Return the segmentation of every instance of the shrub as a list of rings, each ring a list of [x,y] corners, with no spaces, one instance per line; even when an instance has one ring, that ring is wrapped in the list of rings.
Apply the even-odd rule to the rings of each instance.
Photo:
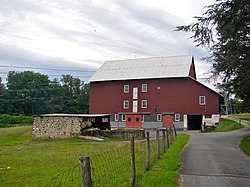
[[[23,116],[25,115],[14,116],[7,114],[4,114],[0,115],[0,127],[9,127],[19,125],[31,125],[32,123],[32,116]]]

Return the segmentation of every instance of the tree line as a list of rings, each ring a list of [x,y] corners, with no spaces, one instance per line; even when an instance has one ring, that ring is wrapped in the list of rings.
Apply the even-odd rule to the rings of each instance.
[[[57,78],[50,80],[48,76],[40,73],[36,73],[32,71],[24,71],[22,72],[10,71],[7,76],[7,81],[4,85],[1,76],[0,79],[0,114],[23,115],[35,115],[47,113],[89,113],[89,83],[82,82],[79,78],[75,78],[70,75],[62,75],[61,78]]]

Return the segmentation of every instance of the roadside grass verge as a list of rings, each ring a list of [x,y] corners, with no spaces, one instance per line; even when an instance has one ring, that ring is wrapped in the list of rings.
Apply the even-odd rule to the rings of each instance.
[[[238,114],[234,114],[229,116],[232,117],[240,119],[245,120],[249,122],[250,122],[250,113],[242,113]]]
[[[241,141],[240,145],[240,149],[244,152],[249,156],[250,156],[250,136],[248,136],[244,137]]]
[[[225,119],[221,119],[218,126],[216,128],[213,132],[227,132],[237,130],[243,128],[244,126],[238,123],[231,120]]]
[[[181,151],[182,153],[183,148],[188,141],[189,139],[189,135],[183,134],[178,134],[177,138],[172,144],[170,149],[166,151],[166,153],[161,156],[161,159],[156,161],[152,168],[149,169],[151,170],[144,173],[146,174],[142,177],[140,186],[149,187],[155,186],[156,187],[174,187],[178,186],[178,182],[179,178],[178,170],[181,166],[180,157]]]
[[[105,177],[107,181],[114,178],[116,181],[115,186],[129,186],[130,176],[130,169],[129,148],[130,150],[129,141],[112,141],[96,142],[77,138],[58,140],[32,140],[31,135],[32,126],[21,127],[0,128],[0,186],[7,187],[24,186],[30,187],[43,186],[50,183],[51,179],[59,175],[60,173],[64,175],[63,171],[68,171],[74,167],[74,176],[80,178],[79,163],[78,157],[83,156],[89,156],[96,165],[101,167],[101,172],[95,174]],[[177,186],[178,182],[178,174],[177,170],[181,165],[179,160],[179,156],[181,151],[188,139],[188,135],[178,135],[168,151],[161,156],[161,160],[153,161],[149,172],[143,171],[145,162],[143,162],[144,154],[137,157],[135,161],[142,164],[137,172],[141,172],[139,179],[139,186],[142,180],[142,186],[153,186],[150,184],[155,184],[155,186]],[[112,173],[103,165],[104,161],[108,163],[110,168],[114,167],[126,173],[124,176],[122,172]],[[139,147],[139,149],[144,148],[145,142],[144,140],[138,140],[143,146]],[[167,183],[161,185],[162,181],[162,177]],[[108,153],[103,158],[102,153]],[[119,153],[115,151],[120,150],[122,151]],[[112,158],[109,153],[113,154]]]

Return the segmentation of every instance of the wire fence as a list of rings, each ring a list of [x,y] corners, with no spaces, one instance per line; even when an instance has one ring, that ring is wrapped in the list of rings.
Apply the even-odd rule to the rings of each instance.
[[[94,156],[89,157],[89,170],[85,163],[80,161],[81,168],[78,164],[71,168],[60,173],[52,179],[49,183],[45,185],[46,187],[67,186],[82,186],[107,187],[114,186],[118,187],[129,186],[141,186],[142,178],[146,171],[150,169],[155,163],[157,159],[160,159],[160,155],[164,153],[169,147],[176,136],[176,132],[174,128],[170,128],[164,129],[151,130],[147,133],[146,139],[140,140],[135,140],[135,142],[133,137],[131,143],[127,142],[117,148],[110,150]],[[155,137],[150,136],[150,133],[155,134]],[[86,173],[90,173],[86,180]],[[133,158],[134,160],[134,169],[133,166]]]

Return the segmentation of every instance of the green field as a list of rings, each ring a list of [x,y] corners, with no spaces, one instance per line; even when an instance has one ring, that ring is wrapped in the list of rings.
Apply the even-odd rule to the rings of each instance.
[[[250,122],[250,113],[243,113],[239,114],[234,114],[229,116],[232,117],[240,119],[245,120],[249,122]]]
[[[64,183],[69,186],[80,186],[80,174],[78,157],[83,156],[90,156],[92,169],[93,181],[95,186],[128,186],[130,179],[130,162],[129,155],[130,141],[114,141],[94,142],[76,138],[61,140],[31,140],[31,126],[24,127],[20,127],[4,128],[0,129],[0,186],[43,186],[51,183],[51,186],[57,186]],[[188,135],[179,135],[171,147],[166,153],[162,155],[162,160],[156,161],[154,152],[151,155],[151,168],[157,172],[163,172],[165,177],[169,177],[168,181],[170,186],[177,186],[178,177],[177,170],[180,165],[179,158],[180,151],[188,140]],[[159,175],[153,172],[145,172],[145,140],[136,140],[136,155],[137,175],[136,184],[140,186],[141,181],[153,183],[157,184],[158,177],[151,177]],[[153,150],[156,142],[153,141],[151,146]],[[66,181],[71,179],[72,185]],[[73,184],[72,179],[76,179]],[[105,185],[103,185],[109,183],[113,185]]]
[[[229,120],[225,119],[221,119],[219,124],[213,132],[226,132],[236,130],[244,127],[244,126],[236,122]]]

